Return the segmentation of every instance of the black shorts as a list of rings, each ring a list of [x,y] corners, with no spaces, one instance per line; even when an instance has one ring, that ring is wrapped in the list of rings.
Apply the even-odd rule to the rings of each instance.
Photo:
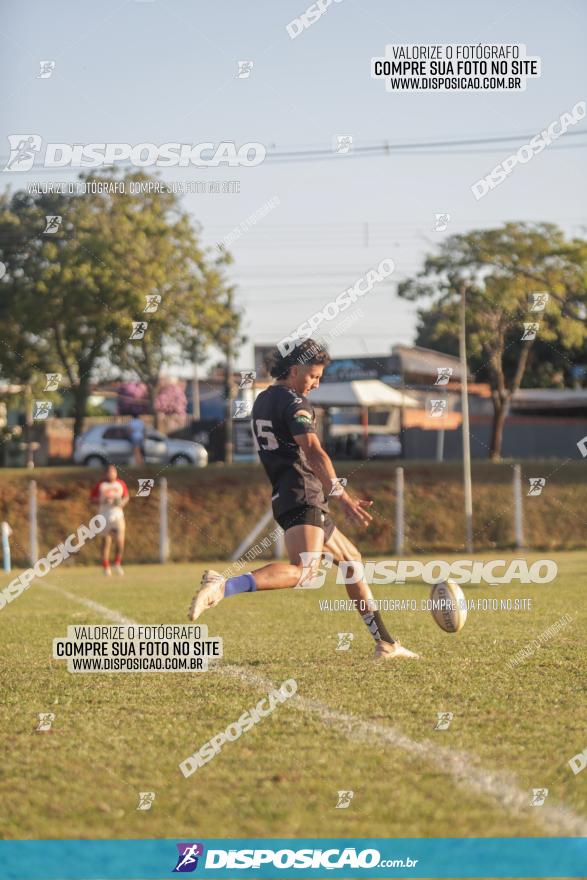
[[[324,531],[324,538],[325,544],[330,538],[335,528],[335,525],[328,513],[317,507],[306,505],[292,508],[279,515],[276,516],[276,520],[279,525],[285,532],[294,526],[307,524],[322,527]]]

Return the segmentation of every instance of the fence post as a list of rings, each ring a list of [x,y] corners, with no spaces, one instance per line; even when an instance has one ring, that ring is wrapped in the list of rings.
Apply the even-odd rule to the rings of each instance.
[[[515,543],[516,548],[524,548],[523,510],[522,495],[522,476],[520,464],[515,464],[513,470],[514,517]]]
[[[0,527],[1,531],[2,550],[3,560],[3,569],[6,573],[11,571],[11,555],[9,538],[13,531],[7,521],[2,522]]]
[[[29,558],[30,564],[34,566],[38,560],[38,542],[37,519],[37,482],[32,479],[29,484]]]
[[[163,564],[168,560],[169,554],[168,521],[168,505],[167,478],[160,478],[159,519],[159,557],[159,561]]]
[[[396,507],[395,511],[396,525],[396,546],[395,551],[397,556],[401,556],[404,549],[404,468],[400,466],[396,468]]]
[[[441,427],[437,430],[436,443],[436,460],[443,463],[444,457],[445,428]]]

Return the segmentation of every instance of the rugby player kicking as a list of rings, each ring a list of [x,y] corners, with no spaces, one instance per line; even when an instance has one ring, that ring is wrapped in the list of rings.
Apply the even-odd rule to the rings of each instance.
[[[112,464],[106,467],[105,477],[96,484],[91,493],[91,500],[98,504],[98,511],[106,518],[106,526],[103,532],[102,541],[102,568],[105,576],[111,576],[110,557],[110,551],[112,540],[114,540],[114,569],[118,575],[123,575],[122,561],[125,539],[125,520],[123,510],[129,500],[129,495],[126,483],[118,478],[117,468]]]
[[[270,358],[270,372],[276,382],[258,395],[252,410],[252,430],[260,460],[272,485],[272,504],[274,517],[285,533],[285,541],[290,563],[271,563],[251,572],[227,579],[213,569],[205,571],[198,591],[192,601],[188,616],[193,622],[206,610],[216,606],[222,599],[242,593],[275,589],[302,587],[317,576],[323,551],[331,555],[335,563],[361,562],[361,555],[349,539],[341,533],[329,516],[328,497],[334,497],[349,519],[366,528],[373,519],[368,509],[372,502],[352,498],[341,486],[331,460],[317,438],[315,413],[305,395],[318,387],[322,374],[330,359],[326,348],[308,338],[285,357],[276,348]],[[352,565],[346,564],[346,589],[376,643],[375,659],[411,658],[418,659],[418,655],[404,648],[386,629],[367,583],[359,578],[355,579]]]

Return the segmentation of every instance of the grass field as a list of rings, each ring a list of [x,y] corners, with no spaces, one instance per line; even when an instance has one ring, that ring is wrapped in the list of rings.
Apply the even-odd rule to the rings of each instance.
[[[587,552],[552,553],[560,572],[553,584],[465,588],[467,597],[532,597],[531,612],[471,612],[464,630],[458,636],[443,634],[426,611],[384,613],[393,633],[424,656],[420,663],[372,663],[372,643],[356,612],[321,612],[318,600],[345,595],[331,574],[323,589],[240,596],[228,599],[202,619],[224,642],[224,658],[214,672],[200,673],[69,674],[64,663],[52,659],[52,638],[65,635],[67,624],[108,623],[107,609],[141,623],[181,623],[204,565],[130,566],[124,578],[104,579],[99,570],[82,566],[57,569],[0,612],[1,729],[4,748],[0,787],[4,838],[305,837],[573,836],[587,833],[587,771],[574,776],[566,762],[586,746],[585,656]],[[290,677],[298,682],[298,696],[284,703],[186,780],[177,767],[182,761],[266,694],[270,681],[278,685]],[[574,620],[520,665],[510,670],[506,661],[566,613]],[[430,588],[420,585],[375,587],[377,598],[425,598]],[[40,711],[55,713],[52,734],[34,732]],[[338,631],[355,632],[351,651],[336,651]],[[529,807],[533,787],[550,789],[544,807]],[[137,811],[139,790],[156,792],[151,810]],[[449,730],[433,731],[438,711],[455,714]],[[355,791],[349,809],[336,809],[337,791]],[[2,574],[0,588],[10,579]]]

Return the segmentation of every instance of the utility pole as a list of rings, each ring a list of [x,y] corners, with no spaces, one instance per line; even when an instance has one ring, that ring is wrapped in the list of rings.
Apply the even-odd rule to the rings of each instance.
[[[473,552],[473,528],[471,464],[470,451],[469,411],[468,406],[468,384],[466,338],[466,282],[462,279],[459,285],[460,295],[460,323],[459,342],[461,377],[462,438],[463,452],[465,519],[466,538],[465,543],[467,552]]]
[[[199,385],[199,367],[198,360],[199,348],[197,340],[193,347],[193,368],[192,391],[192,417],[194,421],[199,421],[201,417]]]
[[[226,410],[225,427],[226,425],[225,446],[225,464],[232,464],[233,460],[233,335],[229,316],[229,323],[227,327],[226,357],[225,372],[225,390]],[[230,288],[227,295],[227,307],[229,312],[232,312],[233,302],[232,291]]]

